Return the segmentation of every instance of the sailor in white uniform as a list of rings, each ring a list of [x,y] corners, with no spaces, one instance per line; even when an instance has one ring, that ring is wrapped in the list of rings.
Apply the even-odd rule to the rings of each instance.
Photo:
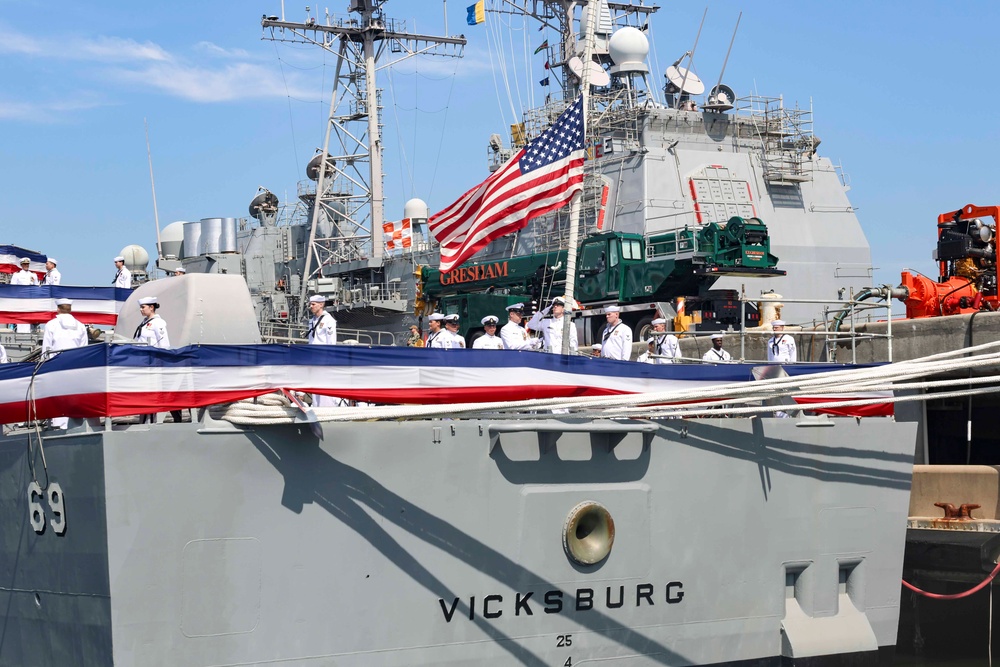
[[[55,318],[46,323],[43,330],[42,353],[45,358],[58,351],[86,346],[88,342],[87,331],[85,326],[72,316],[72,303],[70,299],[61,298],[56,300],[57,314]]]
[[[717,333],[710,336],[713,347],[704,354],[702,358],[704,361],[719,362],[727,362],[732,360],[730,353],[723,348],[724,334]]]
[[[538,349],[542,340],[531,337],[521,325],[523,318],[524,303],[516,303],[507,306],[508,322],[501,329],[501,337],[505,349],[522,350]]]
[[[666,318],[655,318],[651,323],[654,329],[653,334],[653,338],[655,345],[652,358],[649,363],[664,364],[673,363],[674,359],[678,359],[682,356],[678,340],[676,336],[666,332]]]
[[[30,262],[30,258],[24,257],[20,259],[20,271],[12,275],[10,285],[18,285],[27,286],[31,285],[35,286],[40,285],[36,274],[29,270]]]
[[[795,341],[793,337],[784,333],[785,323],[783,320],[775,320],[771,323],[774,332],[773,336],[768,339],[767,346],[768,361],[784,363],[793,363],[797,361],[797,351]]]
[[[10,285],[35,286],[39,285],[38,279],[35,273],[29,270],[30,262],[29,258],[23,256],[20,260],[21,270],[11,276]],[[16,333],[31,333],[32,325],[27,323],[20,323],[16,325]]]
[[[563,353],[563,338],[565,323],[565,300],[561,297],[556,297],[553,301],[550,308],[551,316],[543,321],[541,328],[544,340],[544,351],[551,353],[559,354]],[[569,327],[569,342],[570,354],[576,354],[578,347],[578,337],[576,327],[571,321]]]
[[[320,295],[314,295],[310,297],[308,306],[311,314],[307,338],[310,345],[337,345],[337,324],[335,318],[325,310],[326,298]]]
[[[114,287],[128,289],[132,288],[132,279],[131,272],[125,266],[125,260],[123,256],[115,256],[114,261],[117,272],[112,283]]]
[[[61,298],[56,300],[57,312],[56,317],[45,324],[43,333],[42,346],[42,353],[43,359],[47,358],[60,351],[74,348],[85,347],[88,343],[87,328],[71,315],[72,303],[70,299]],[[68,417],[52,417],[51,424],[53,428],[64,429],[68,428]],[[2,361],[6,361],[6,355]]]
[[[639,355],[636,360],[639,363],[655,364],[658,360],[653,356],[655,352],[656,341],[653,337],[647,340],[647,350]]]
[[[485,333],[473,341],[473,349],[488,350],[500,350],[504,349],[503,340],[496,334],[499,318],[490,314],[481,320]]]
[[[607,324],[602,333],[602,357],[610,359],[629,360],[631,356],[632,346],[632,332],[630,327],[620,319],[620,307],[615,305],[605,307]]]
[[[156,312],[159,306],[157,297],[152,296],[139,299],[140,311],[144,319],[135,330],[134,337],[138,342],[143,343],[155,348],[164,349],[171,348],[166,323]]]
[[[428,318],[428,334],[425,343],[425,347],[430,348],[445,349],[450,347],[450,334],[443,329],[444,314],[434,312]]]
[[[47,271],[41,285],[50,286],[56,286],[61,284],[61,274],[56,267],[58,262],[55,258],[49,257],[46,262],[46,267]]]
[[[173,276],[177,277],[182,276],[186,274],[186,270],[182,267],[178,267],[174,272]]]
[[[309,299],[308,307],[311,314],[307,336],[309,345],[337,345],[337,324],[335,318],[325,310],[326,298],[320,295],[312,295]],[[340,397],[312,394],[312,403],[313,407],[341,407],[346,405],[346,401]]]
[[[3,345],[0,343],[0,364],[9,363],[9,358]]]
[[[466,346],[466,342],[463,336],[459,334],[460,319],[458,314],[451,314],[444,317],[445,332],[443,334],[447,334],[443,341],[445,346],[452,349],[464,349]]]

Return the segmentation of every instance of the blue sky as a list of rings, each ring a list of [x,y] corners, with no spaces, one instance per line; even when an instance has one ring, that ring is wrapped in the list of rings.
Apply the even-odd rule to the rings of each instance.
[[[161,226],[176,220],[245,215],[247,205],[261,184],[285,199],[293,197],[307,161],[321,144],[335,58],[315,47],[261,41],[260,15],[280,13],[280,2],[177,1],[125,8],[119,3],[31,2],[0,0],[0,55],[4,84],[0,91],[0,193],[4,202],[0,242],[25,246],[59,258],[65,284],[106,284],[113,278],[112,258],[127,244],[138,243],[155,255],[155,237],[143,121],[149,123]],[[652,65],[661,71],[692,45],[705,7],[708,15],[695,58],[695,71],[714,84],[740,10],[744,14],[724,79],[731,87],[813,106],[821,153],[842,164],[851,181],[850,197],[870,241],[879,282],[897,283],[902,266],[937,274],[931,259],[937,214],[970,203],[988,206],[1000,198],[996,161],[997,54],[990,33],[1000,17],[1000,4],[989,2],[776,2],[665,2],[654,16]],[[464,0],[448,2],[449,34],[463,33],[471,40],[464,60],[418,58],[382,75],[387,218],[401,218],[403,201],[419,195],[436,211],[486,175],[486,144],[491,132],[503,134],[513,115],[503,82],[493,81],[498,56],[486,36],[499,35],[519,46],[523,34],[532,46],[553,35],[520,26],[466,26]],[[407,21],[411,31],[443,33],[442,3],[432,0],[391,0],[385,7],[388,16]],[[529,54],[507,59],[515,105],[542,98],[543,57]],[[285,2],[288,19],[305,19],[305,6]],[[348,1],[339,0],[329,11],[344,13]]]

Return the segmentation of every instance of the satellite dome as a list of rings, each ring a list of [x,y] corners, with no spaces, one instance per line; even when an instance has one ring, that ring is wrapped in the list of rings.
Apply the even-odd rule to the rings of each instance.
[[[160,246],[161,252],[165,258],[178,258],[181,254],[183,239],[183,226],[186,221],[176,221],[169,224],[162,229],[160,233]]]
[[[635,27],[627,26],[616,31],[611,37],[609,43],[609,53],[615,65],[612,69],[612,73],[621,73],[628,72],[645,73],[649,71],[644,61],[649,52],[649,43],[644,33]]]
[[[125,247],[119,254],[125,258],[125,266],[132,272],[138,271],[145,272],[149,261],[149,253],[141,246],[133,244]]]
[[[427,219],[429,216],[429,210],[427,204],[422,200],[418,198],[413,198],[404,203],[404,218],[413,219]]]

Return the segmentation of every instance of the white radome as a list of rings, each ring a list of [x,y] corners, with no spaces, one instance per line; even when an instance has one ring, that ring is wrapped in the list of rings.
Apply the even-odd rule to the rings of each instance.
[[[422,200],[418,198],[413,198],[404,203],[404,208],[403,217],[410,219],[427,219],[429,216],[429,212],[428,205]]]
[[[649,51],[649,45],[647,37],[638,28],[627,26],[616,31],[609,40],[609,51],[611,58],[615,64],[617,71],[648,71],[645,61]]]
[[[141,245],[134,244],[124,247],[119,254],[125,258],[125,266],[131,271],[145,271],[149,261],[149,254]]]

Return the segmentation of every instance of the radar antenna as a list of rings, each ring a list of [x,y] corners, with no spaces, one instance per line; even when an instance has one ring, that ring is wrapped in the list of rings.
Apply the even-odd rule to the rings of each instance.
[[[690,95],[699,95],[703,93],[705,88],[704,83],[693,72],[693,60],[708,11],[706,6],[693,46],[691,50],[686,52],[667,69],[665,74],[667,81],[664,91],[667,97],[668,106],[674,107],[674,95],[680,93],[677,102],[677,106],[686,101]],[[679,66],[687,57],[689,66],[685,67]]]
[[[722,112],[732,109],[735,104],[736,97],[734,91],[729,87],[722,84],[724,74],[731,52],[742,16],[742,12],[740,12],[731,39],[716,86],[710,91],[708,102],[705,107],[710,110]]]
[[[323,148],[317,155],[328,155],[329,159],[319,159],[312,213],[310,234],[303,273],[299,312],[304,312],[309,280],[323,265],[337,260],[331,253],[331,248],[352,251],[361,259],[380,264],[384,251],[382,236],[383,215],[382,150],[380,115],[380,90],[375,86],[376,62],[388,53],[393,60],[379,64],[379,68],[388,67],[416,55],[462,56],[466,42],[465,36],[445,37],[408,33],[404,22],[384,17],[382,8],[386,0],[350,0],[348,16],[326,14],[322,20],[309,14],[304,22],[291,22],[275,16],[263,16],[261,22],[265,39],[316,45],[338,56]],[[343,222],[333,227],[342,235],[331,239],[318,238],[317,232],[320,213],[333,217],[335,209]],[[330,155],[331,133],[337,134],[333,144],[344,152],[340,155]],[[366,182],[363,166],[364,161],[369,164]],[[317,267],[313,269],[313,255],[318,257]]]
[[[258,192],[249,205],[249,213],[253,218],[259,220],[264,227],[272,227],[276,225],[279,200],[277,196],[262,186],[258,188]]]

